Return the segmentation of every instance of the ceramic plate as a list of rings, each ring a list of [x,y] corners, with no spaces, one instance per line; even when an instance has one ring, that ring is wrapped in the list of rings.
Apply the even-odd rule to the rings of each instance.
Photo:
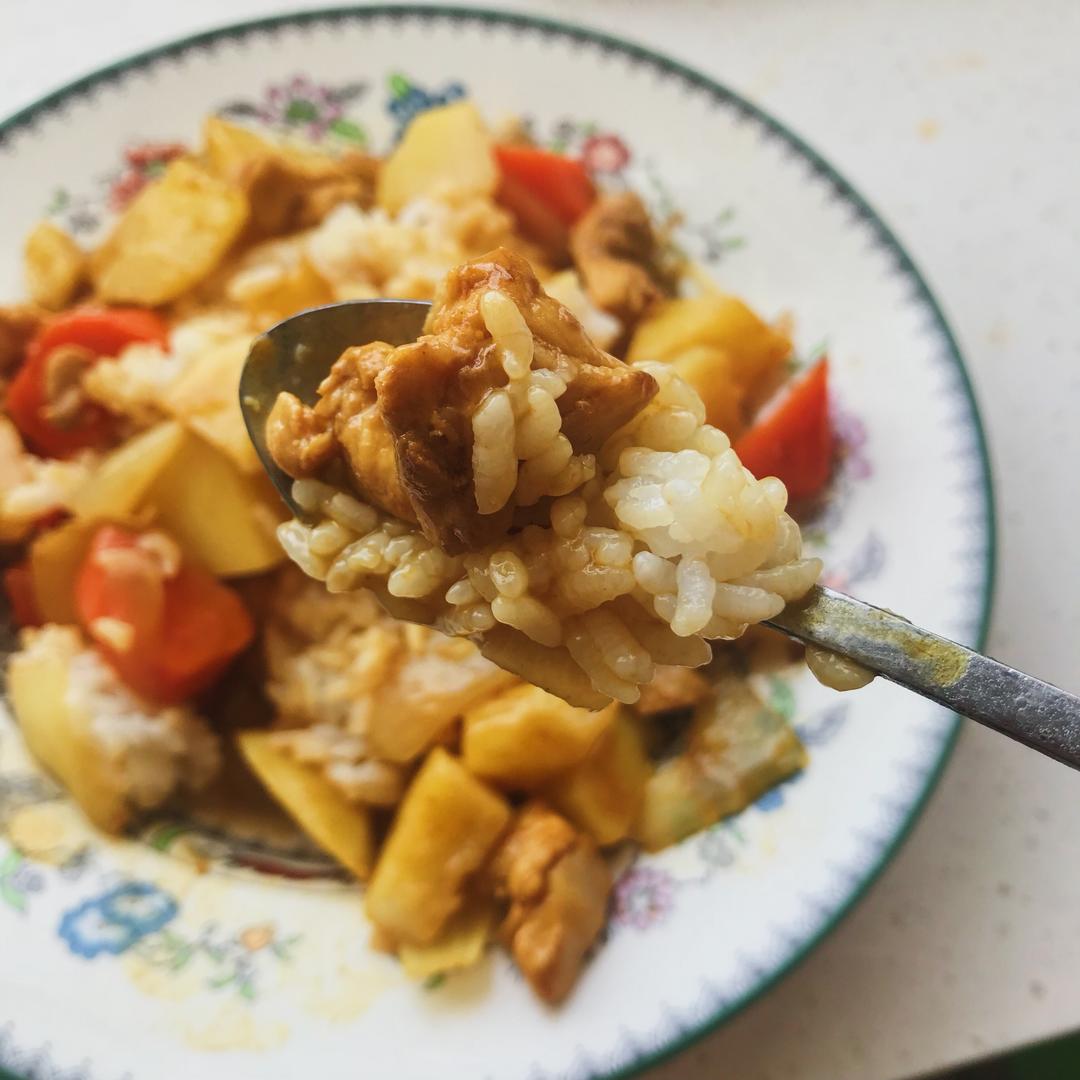
[[[884,684],[841,698],[802,678],[768,680],[760,688],[796,725],[811,754],[810,768],[739,815],[663,854],[635,862],[618,879],[609,933],[566,1007],[547,1011],[498,954],[474,971],[426,987],[408,983],[394,962],[371,951],[356,891],[290,838],[260,840],[191,820],[155,822],[138,838],[111,842],[89,831],[63,797],[30,763],[8,718],[0,719],[0,1064],[18,1076],[140,1080],[390,1076],[403,1080],[532,1080],[625,1075],[686,1044],[768,987],[833,926],[884,864],[915,817],[947,754],[957,721],[935,707]],[[966,643],[981,642],[992,573],[991,491],[978,417],[955,344],[929,291],[898,242],[857,193],[814,151],[750,103],[677,63],[600,34],[528,18],[473,11],[374,8],[273,19],[180,41],[82,79],[10,119],[0,130],[0,163],[6,211],[0,224],[0,297],[20,295],[19,248],[27,227],[45,213],[88,240],[211,112],[329,143],[385,149],[417,110],[467,94],[490,116],[524,115],[538,141],[582,156],[604,183],[638,189],[659,212],[682,214],[681,243],[727,288],[771,316],[792,312],[801,357],[827,347],[833,366],[841,461],[829,497],[806,531],[827,564],[829,581]]]

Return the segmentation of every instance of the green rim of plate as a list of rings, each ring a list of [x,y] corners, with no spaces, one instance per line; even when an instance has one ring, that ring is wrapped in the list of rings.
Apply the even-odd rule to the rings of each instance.
[[[878,243],[892,254],[898,271],[915,286],[914,301],[927,309],[959,378],[978,454],[984,516],[984,564],[976,640],[977,649],[984,649],[992,614],[997,562],[997,541],[995,499],[987,441],[972,382],[955,337],[929,285],[892,230],[866,200],[836,170],[797,134],[748,100],[703,73],[644,46],[607,33],[555,19],[484,8],[414,4],[382,5],[328,7],[249,20],[193,34],[125,57],[66,84],[0,121],[0,149],[13,132],[36,121],[44,113],[94,86],[108,82],[132,70],[204,45],[277,28],[344,19],[415,18],[437,21],[500,24],[591,44],[644,62],[731,105],[790,146],[813,167],[877,234]],[[800,964],[833,930],[875,882],[908,837],[949,760],[960,730],[960,720],[957,716],[903,822],[866,873],[826,922],[787,960],[732,1001],[661,1048],[642,1055],[612,1072],[597,1075],[597,1080],[628,1078],[681,1052],[737,1014]],[[0,1069],[0,1079],[33,1080],[17,1077]]]

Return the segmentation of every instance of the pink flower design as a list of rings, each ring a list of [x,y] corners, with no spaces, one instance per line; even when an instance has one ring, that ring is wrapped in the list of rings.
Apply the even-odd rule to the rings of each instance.
[[[302,129],[308,138],[315,142],[321,139],[333,123],[342,118],[344,110],[340,97],[331,88],[317,84],[306,75],[297,75],[287,82],[268,87],[263,104],[259,111],[260,118],[266,123],[279,128]]]
[[[108,200],[111,210],[120,212],[151,178],[159,176],[169,162],[187,152],[187,148],[179,142],[145,142],[128,147],[123,154],[125,166],[109,186]]]
[[[868,434],[864,422],[853,413],[848,411],[834,401],[831,416],[831,420],[835,438],[836,453],[838,466],[844,467],[852,480],[865,480],[873,474],[873,468],[866,452]]]
[[[664,920],[671,911],[674,903],[674,882],[669,873],[654,867],[633,865],[615,883],[613,920],[618,924],[631,926],[639,930],[643,930]]]
[[[589,172],[614,174],[620,172],[628,163],[631,157],[630,150],[618,136],[610,133],[592,134],[583,141],[581,152],[581,158]]]
[[[124,152],[124,160],[133,168],[145,171],[161,168],[170,161],[184,154],[187,149],[181,142],[147,142],[128,147]]]

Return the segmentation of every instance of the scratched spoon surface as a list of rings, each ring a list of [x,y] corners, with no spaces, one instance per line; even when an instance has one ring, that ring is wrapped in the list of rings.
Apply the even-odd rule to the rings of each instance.
[[[815,587],[802,601],[791,605],[768,623],[798,640],[835,651],[892,681],[1075,768],[1080,768],[1080,698],[912,624],[898,615],[823,587]],[[280,390],[290,390],[308,404],[315,400],[317,387],[345,348],[379,339],[395,345],[412,341],[419,335],[430,304],[423,301],[379,300],[345,302],[305,311],[274,326],[254,342],[240,380],[240,402],[247,429],[267,473],[295,515],[304,516],[291,497],[291,479],[276,466],[266,449],[265,420]],[[407,614],[395,604],[391,614]]]

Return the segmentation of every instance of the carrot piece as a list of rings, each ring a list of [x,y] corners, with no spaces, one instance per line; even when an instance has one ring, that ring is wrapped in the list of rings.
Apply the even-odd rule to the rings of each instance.
[[[742,462],[756,477],[775,476],[784,482],[791,500],[806,499],[819,493],[828,481],[831,469],[834,442],[828,407],[828,360],[823,357],[807,372],[789,386],[773,406],[769,406],[753,425],[735,444],[734,449]]]
[[[47,383],[49,358],[59,346],[77,346],[88,351],[96,358],[116,355],[131,343],[141,341],[165,344],[168,336],[167,326],[157,314],[146,309],[81,307],[58,315],[46,323],[29,345],[23,363],[9,386],[5,408],[29,447],[36,452],[53,458],[66,458],[85,448],[107,446],[112,438],[114,423],[107,410],[94,402],[83,402],[75,417],[61,423],[47,414],[49,399]]]
[[[581,161],[532,146],[501,145],[495,147],[495,156],[504,180],[509,181],[527,190],[539,200],[567,227],[572,226],[592,204],[596,193],[588,173]]]
[[[107,524],[96,532],[75,584],[76,606],[80,621],[108,662],[127,685],[149,699],[166,704],[181,702],[208,688],[254,637],[254,623],[236,592],[200,567],[184,564],[170,577],[149,549],[139,545],[139,534]]]

